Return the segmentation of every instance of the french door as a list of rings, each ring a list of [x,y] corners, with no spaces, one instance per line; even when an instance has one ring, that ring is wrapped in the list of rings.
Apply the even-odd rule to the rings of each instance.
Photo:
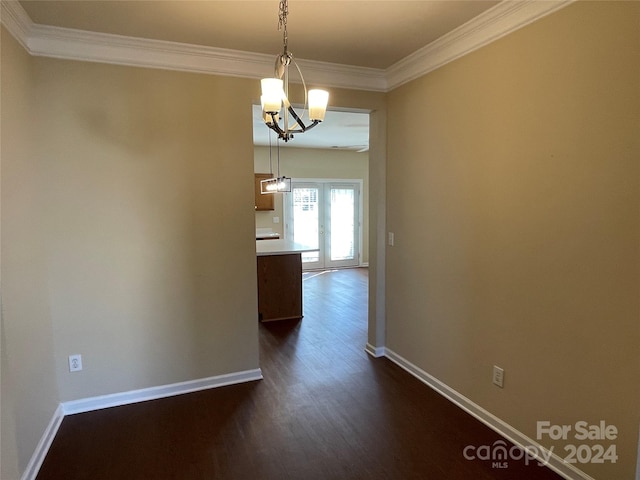
[[[318,249],[317,252],[302,253],[303,270],[341,267],[351,267],[359,265],[360,223],[359,217],[360,207],[360,182],[329,181],[315,182],[299,182],[293,181],[292,190],[285,198],[285,234],[290,240]]]

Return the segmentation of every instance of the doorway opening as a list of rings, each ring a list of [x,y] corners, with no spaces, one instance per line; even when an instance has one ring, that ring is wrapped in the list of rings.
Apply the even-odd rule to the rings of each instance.
[[[372,298],[366,301],[369,310],[367,345],[366,350],[374,356],[379,356],[376,348],[384,343],[384,243],[380,239],[380,231],[384,231],[384,209],[380,200],[384,195],[384,169],[379,166],[384,164],[384,134],[385,112],[349,108],[328,110],[324,123],[312,131],[298,136],[291,142],[281,143],[279,155],[282,174],[298,182],[317,184],[316,199],[310,191],[307,202],[319,202],[326,205],[327,199],[324,183],[333,182],[356,183],[358,206],[352,210],[357,217],[352,223],[359,231],[355,233],[353,242],[348,242],[343,239],[351,236],[352,229],[348,228],[341,238],[331,239],[330,232],[339,231],[338,227],[332,228],[331,220],[320,223],[321,213],[317,204],[318,215],[315,235],[322,235],[323,242],[318,239],[318,249],[322,242],[324,246],[324,257],[306,258],[303,268],[305,277],[310,274],[322,279],[328,275],[316,275],[321,272],[356,267],[369,267],[370,259],[374,261],[371,282],[373,286],[367,291],[367,297],[373,293]],[[287,222],[293,218],[293,207],[287,212],[287,194],[276,194],[272,211],[256,211],[256,230],[268,230],[286,241],[287,232],[292,240],[294,230],[287,227]],[[254,109],[254,173],[269,173],[269,146],[268,131],[262,119],[261,109],[258,104]],[[375,184],[375,202],[370,202],[371,182]],[[369,234],[373,227],[375,238]],[[335,212],[330,218],[337,219]],[[373,146],[369,150],[370,139]],[[327,249],[326,242],[331,242]]]

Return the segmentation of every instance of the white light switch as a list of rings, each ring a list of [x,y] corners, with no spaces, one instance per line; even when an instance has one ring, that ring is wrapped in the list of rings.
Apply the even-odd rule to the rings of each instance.
[[[388,232],[388,245],[390,246],[394,246],[394,240],[395,242],[394,233],[392,232]]]
[[[276,216],[272,217],[272,219],[274,224],[279,224],[280,222],[280,218]]]
[[[504,369],[501,368],[495,365],[493,367],[493,384],[501,388],[505,387],[504,386]]]

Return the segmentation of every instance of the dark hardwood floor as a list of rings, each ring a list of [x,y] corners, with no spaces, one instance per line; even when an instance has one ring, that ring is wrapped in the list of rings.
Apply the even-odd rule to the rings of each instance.
[[[492,468],[492,461],[466,460],[462,453],[466,446],[492,446],[501,437],[388,360],[371,358],[364,351],[367,323],[367,269],[304,273],[304,320],[260,324],[260,354],[264,380],[65,417],[39,474],[37,480],[114,479],[230,479],[235,480],[330,479],[498,479],[539,480],[561,479],[556,474],[532,461],[530,465],[508,459],[508,468]]]

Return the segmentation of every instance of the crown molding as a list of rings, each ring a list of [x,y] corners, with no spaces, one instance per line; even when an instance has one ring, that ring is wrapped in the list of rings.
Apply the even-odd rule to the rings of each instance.
[[[576,0],[505,0],[431,43],[406,57],[385,70],[388,91],[407,83],[461,57],[470,53],[574,2]]]
[[[312,61],[301,59],[296,59],[297,63],[304,72],[305,80],[307,84],[313,84],[343,88],[365,90],[383,92],[387,92],[387,83],[384,70],[380,69],[347,65],[316,61]],[[273,67],[275,55],[269,55],[269,73],[273,72]]]
[[[31,55],[94,62],[258,79],[270,75],[273,67],[273,56],[241,51],[85,31],[38,24],[34,24],[17,0],[2,0],[2,24]],[[505,0],[463,25],[384,70],[299,59],[298,63],[304,70],[307,83],[333,87],[387,92],[436,69],[570,4],[576,0]]]
[[[164,41],[86,31],[34,24],[29,37],[29,53],[35,56],[40,56],[132,66],[245,77],[259,77],[259,72],[268,70],[273,62],[269,56],[260,54]]]
[[[26,12],[20,5],[17,0],[1,0],[0,17],[1,22],[12,36],[29,52],[28,42],[29,34],[34,24]]]
[[[133,66],[258,79],[272,75],[275,56],[235,50],[218,48],[84,31],[34,24],[29,37],[29,50],[32,55]],[[384,91],[386,85],[382,71],[306,60],[298,60],[299,65],[304,66],[306,82],[338,87],[354,88],[354,84],[363,89]]]

